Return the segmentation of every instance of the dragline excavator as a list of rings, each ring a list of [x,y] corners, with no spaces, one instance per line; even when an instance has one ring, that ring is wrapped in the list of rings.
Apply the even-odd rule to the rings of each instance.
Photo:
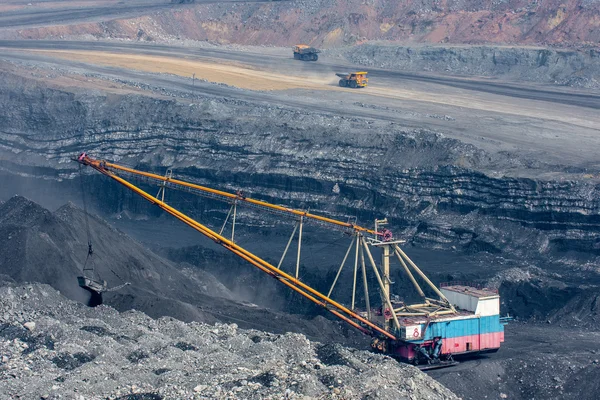
[[[240,191],[233,193],[214,189],[174,178],[171,170],[164,176],[93,158],[83,153],[73,160],[90,167],[120,184],[202,234],[255,267],[353,327],[372,337],[371,345],[373,350],[416,365],[423,369],[438,368],[457,364],[453,357],[459,355],[497,351],[504,340],[504,322],[499,313],[499,296],[496,290],[471,284],[461,283],[443,284],[438,288],[399,246],[405,241],[395,239],[387,226],[387,219],[376,220],[373,229],[302,210],[288,208],[252,198]],[[318,291],[300,278],[303,227],[307,224],[346,232],[351,239],[336,275],[327,294]],[[237,244],[234,236],[239,207],[246,207],[250,211],[272,213],[280,220],[294,221],[294,228],[278,264],[273,264]],[[228,204],[230,209],[220,230],[211,229],[165,202],[164,195],[167,188],[186,192]],[[406,304],[397,294],[393,294],[390,270],[392,263],[405,275],[421,300],[418,304]],[[342,297],[350,304],[344,305],[332,296],[343,269],[348,263],[352,269],[351,293],[337,294],[336,298]],[[292,242],[297,237],[297,250],[295,267],[289,272],[283,271],[283,262]],[[159,191],[156,197],[130,182],[132,178],[139,182],[158,185]],[[375,292],[369,288],[369,281],[377,283]],[[226,237],[224,231],[229,222],[231,235]],[[381,260],[379,265],[374,261],[378,254]],[[357,292],[358,287],[362,287],[362,294]]]

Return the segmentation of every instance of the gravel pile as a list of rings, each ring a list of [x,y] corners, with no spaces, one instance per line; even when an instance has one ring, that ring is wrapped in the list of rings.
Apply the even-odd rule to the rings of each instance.
[[[67,299],[47,285],[22,285],[0,287],[0,398],[5,399],[102,399],[176,399],[217,398],[276,399],[286,398],[369,399],[456,399],[451,392],[412,366],[404,365],[386,357],[340,346],[311,342],[304,335],[292,333],[277,335],[254,330],[241,330],[234,324],[218,324],[186,323],[170,318],[153,319],[138,311],[119,312],[105,305],[92,309]]]

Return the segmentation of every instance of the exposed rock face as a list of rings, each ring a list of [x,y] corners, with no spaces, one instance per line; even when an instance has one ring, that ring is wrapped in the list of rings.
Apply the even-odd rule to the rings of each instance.
[[[531,176],[538,170],[574,171],[573,167],[548,166],[539,161],[510,157],[506,154],[488,154],[474,147],[430,132],[401,130],[388,123],[251,104],[237,100],[200,97],[188,103],[131,95],[86,95],[38,87],[28,81],[9,78],[7,89],[0,94],[2,132],[0,139],[3,168],[41,178],[61,179],[75,177],[76,166],[68,160],[77,152],[84,150],[108,159],[163,173],[172,166],[178,176],[234,191],[241,187],[250,195],[274,202],[315,209],[343,218],[347,216],[367,221],[383,213],[397,221],[403,237],[430,246],[492,252],[509,251],[518,256],[538,257],[551,251],[567,251],[578,241],[577,250],[594,254],[600,221],[599,188],[593,179],[577,181],[548,181],[501,177],[516,170],[528,170]],[[95,175],[89,178],[90,201],[105,211],[142,210],[139,201],[102,177]],[[597,166],[589,166],[590,177],[597,172]]]
[[[397,46],[389,44],[365,44],[346,49],[332,50],[333,54],[340,53],[349,60],[362,65],[411,72],[429,71],[442,74],[452,74],[470,76],[485,76],[516,81],[530,81],[593,88],[600,87],[600,53],[599,49],[576,50],[568,51],[537,48],[509,47],[486,47],[482,46],[466,47],[456,46],[452,47],[430,46]]]
[[[92,309],[67,300],[46,284],[11,287],[0,287],[0,394],[2,400],[17,397],[55,399],[61,397],[100,399],[243,398],[254,399],[299,399],[305,396],[330,398],[425,399],[457,399],[454,394],[412,366],[404,365],[386,357],[333,345],[325,345],[309,341],[304,335],[291,333],[279,335],[237,329],[237,325],[217,324],[213,326],[199,323],[187,324],[170,318],[152,319],[140,312],[134,311],[121,314],[109,307],[103,306]],[[22,326],[27,322],[36,322],[34,333]]]
[[[176,38],[259,45],[293,45],[303,41],[318,46],[352,45],[367,40],[385,40],[415,42],[482,44],[487,43],[507,44],[596,45],[600,40],[598,25],[599,3],[593,0],[578,0],[533,2],[523,0],[509,1],[493,1],[489,0],[444,2],[427,0],[402,1],[380,0],[297,0],[293,1],[261,3],[212,3],[168,10],[141,17],[92,23],[25,29],[4,33],[4,37],[49,38],[89,35],[101,38],[124,38],[147,41]]]

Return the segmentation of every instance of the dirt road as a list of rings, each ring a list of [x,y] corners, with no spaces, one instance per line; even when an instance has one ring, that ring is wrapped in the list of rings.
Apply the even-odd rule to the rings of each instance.
[[[262,70],[297,73],[310,71],[317,74],[325,74],[364,67],[341,63],[339,60],[320,59],[317,63],[305,63],[294,60],[290,57],[288,49],[258,49],[254,52],[250,51],[238,51],[219,48],[197,48],[158,44],[107,42],[65,41],[0,40],[0,48],[21,49],[55,50],[102,51],[113,53],[181,58],[214,62],[215,60],[234,61]],[[414,82],[419,85],[433,84],[454,89],[462,89],[523,99],[545,101],[595,109],[600,109],[600,92],[582,91],[571,88],[552,88],[539,85],[506,83],[492,81],[485,79],[444,77],[422,74],[413,74],[374,68],[368,68],[372,84],[378,81],[380,86],[387,86],[391,83],[405,85]]]
[[[93,21],[108,20],[115,18],[122,18],[138,16],[169,8],[180,7],[185,7],[185,4],[173,4],[168,0],[135,0],[123,1],[113,0],[91,1],[87,0],[73,1],[57,0],[53,1],[31,2],[27,0],[14,0],[0,7],[0,28],[29,28],[34,27],[60,25]],[[203,4],[230,2],[239,2],[239,0],[195,0],[195,3],[205,3]],[[244,2],[254,2],[250,0]]]
[[[218,59],[195,60],[186,55],[183,61],[180,57],[161,55],[128,54],[98,51],[44,50],[33,50],[42,54],[69,60],[150,72],[173,74],[185,77],[190,77],[252,90],[274,90],[297,89],[332,91],[352,93],[356,91],[348,88],[340,88],[337,84],[337,77],[330,73],[324,73],[316,69],[304,69],[285,74],[281,69],[275,69],[273,64],[264,68],[256,65]],[[553,110],[519,102],[515,104],[478,93],[465,93],[455,90],[445,96],[440,96],[439,91],[430,92],[416,87],[404,87],[390,78],[380,81],[375,74],[375,82],[365,91],[367,95],[399,100],[418,101],[485,111],[490,111],[550,120],[563,121],[575,125],[594,129],[600,122],[597,118],[581,118],[576,113],[556,114]],[[582,95],[572,94],[576,103]],[[558,96],[558,102],[562,103],[564,96]],[[550,101],[554,102],[557,97],[549,96]],[[594,109],[597,104],[588,104]],[[583,107],[587,107],[587,102],[583,102]]]

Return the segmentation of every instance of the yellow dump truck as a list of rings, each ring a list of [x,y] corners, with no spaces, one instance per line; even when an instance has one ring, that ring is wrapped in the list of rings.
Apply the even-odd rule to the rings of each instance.
[[[293,47],[293,51],[294,59],[298,60],[309,61],[318,61],[318,54],[321,51],[317,49],[304,44],[300,44]]]
[[[367,76],[368,72],[362,71],[361,72],[345,73],[336,73],[337,76],[341,78],[339,81],[339,86],[344,87],[356,88],[360,88],[367,87],[368,81]]]

